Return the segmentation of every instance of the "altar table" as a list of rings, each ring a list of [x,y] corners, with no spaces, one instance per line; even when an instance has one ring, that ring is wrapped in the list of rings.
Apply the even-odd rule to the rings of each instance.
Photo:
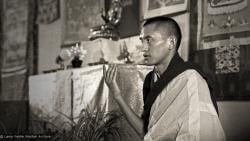
[[[103,65],[96,65],[98,66],[84,67],[86,68],[75,69],[60,71],[53,73],[39,75],[35,76],[31,76],[29,79],[29,93],[30,107],[32,115],[39,118],[52,123],[62,128],[66,128],[68,126],[62,127],[63,123],[69,120],[65,117],[69,117],[75,120],[80,113],[82,109],[86,109],[87,107],[92,111],[97,110],[95,109],[100,108],[105,111],[119,110],[119,108],[109,92],[109,90],[104,81],[103,74]],[[152,68],[152,67],[140,65],[120,64],[118,67],[117,82],[121,90],[123,96],[125,100],[138,115],[139,117],[142,113],[143,109],[143,99],[142,88],[144,79],[146,75]],[[121,124],[121,128],[122,140],[137,140],[139,139],[135,132],[123,117]]]

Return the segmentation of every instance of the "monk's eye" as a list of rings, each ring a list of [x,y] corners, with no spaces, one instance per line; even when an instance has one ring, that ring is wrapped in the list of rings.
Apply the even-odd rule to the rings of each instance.
[[[146,44],[152,44],[153,39],[151,38],[147,38],[144,40],[148,43]]]
[[[140,39],[143,45],[144,44],[151,45],[153,41],[153,38],[148,36],[149,37],[141,38]]]

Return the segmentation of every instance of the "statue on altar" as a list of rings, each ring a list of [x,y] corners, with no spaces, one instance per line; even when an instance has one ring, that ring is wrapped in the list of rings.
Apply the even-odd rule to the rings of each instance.
[[[104,25],[97,26],[90,29],[90,32],[89,39],[92,40],[99,38],[106,38],[114,40],[116,40],[119,38],[119,34],[117,30],[117,26],[121,20],[122,8],[121,0],[112,0],[111,6],[110,8],[107,12],[105,11],[102,12],[101,16],[105,23]]]
[[[121,18],[121,15],[122,9],[120,0],[113,0],[112,3],[111,7],[106,14],[106,12],[101,13],[103,14],[101,15],[106,24],[111,25],[109,26],[114,26],[118,24]]]

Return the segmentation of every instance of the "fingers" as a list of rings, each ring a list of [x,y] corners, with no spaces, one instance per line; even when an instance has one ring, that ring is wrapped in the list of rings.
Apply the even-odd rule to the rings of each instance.
[[[111,71],[113,66],[111,65],[109,65],[106,75],[106,79],[109,84],[111,81]]]
[[[103,72],[104,80],[106,77],[106,68],[104,63],[103,65]]]
[[[111,77],[111,81],[114,81],[116,77],[117,73],[117,67],[118,66],[114,65],[111,71],[112,71],[111,74],[112,74]]]
[[[109,65],[108,69],[106,72],[106,68],[107,67],[103,66],[103,73],[105,80],[107,83],[111,83],[116,77],[117,73],[117,66],[113,64],[112,64],[110,65]]]

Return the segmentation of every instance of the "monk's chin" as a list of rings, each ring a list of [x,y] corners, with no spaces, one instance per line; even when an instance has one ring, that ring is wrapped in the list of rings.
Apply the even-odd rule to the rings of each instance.
[[[153,62],[149,61],[144,61],[144,65],[151,66],[155,65],[154,64]]]

